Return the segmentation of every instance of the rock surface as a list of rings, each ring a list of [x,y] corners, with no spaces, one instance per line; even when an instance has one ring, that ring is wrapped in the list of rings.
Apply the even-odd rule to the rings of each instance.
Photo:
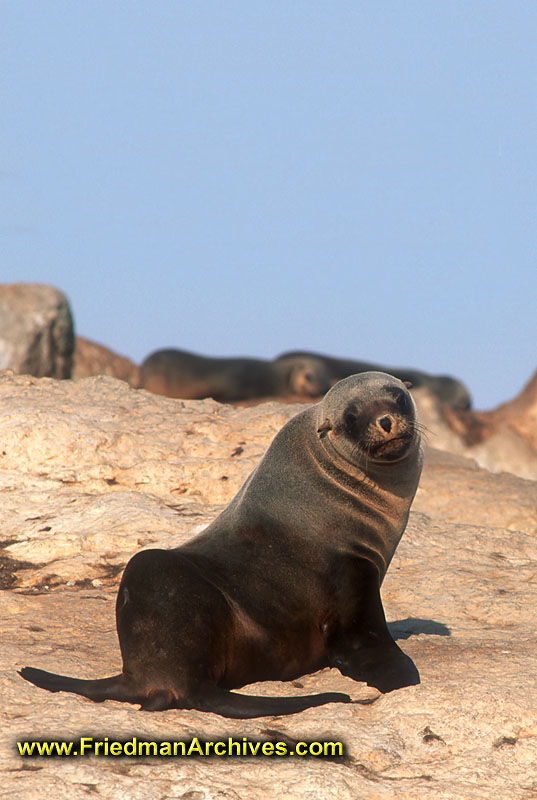
[[[0,286],[0,369],[11,369],[17,373],[34,375],[38,377],[48,376],[59,379],[69,378],[71,373],[74,342],[73,321],[68,301],[64,294],[51,286],[20,283]]]
[[[124,381],[137,388],[140,384],[140,374],[138,366],[128,358],[117,354],[108,348],[77,335],[75,339],[75,347],[72,373],[71,377],[75,379],[100,375],[107,375]]]
[[[457,410],[439,402],[427,389],[418,388],[413,391],[428,442],[436,448],[473,458],[481,466],[493,472],[508,471],[526,479],[537,480],[537,372],[521,393],[508,402],[490,411]]]
[[[0,377],[2,528],[2,601],[0,786],[2,797],[30,800],[47,795],[70,798],[176,798],[204,800],[258,797],[295,799],[400,798],[528,798],[537,795],[537,702],[535,633],[537,608],[537,484],[508,474],[491,474],[465,458],[428,448],[422,481],[406,531],[383,585],[384,606],[393,632],[420,670],[422,683],[384,696],[329,669],[291,683],[262,683],[242,690],[259,694],[285,694],[336,690],[349,691],[356,703],[319,707],[294,716],[236,721],[194,711],[140,712],[133,706],[112,702],[96,704],[71,694],[49,694],[21,680],[15,670],[27,664],[83,677],[113,675],[121,665],[114,623],[115,596],[122,566],[134,552],[146,546],[176,546],[203,528],[232,497],[281,426],[301,408],[274,403],[239,409],[207,401],[177,401],[154,396],[107,377],[62,382],[5,374]],[[82,736],[113,740],[138,739],[270,739],[288,742],[329,740],[346,742],[346,755],[343,759],[275,758],[20,758],[15,742],[30,739],[73,739]]]
[[[462,437],[465,442],[470,446],[486,441],[496,434],[499,429],[510,429],[526,440],[537,454],[537,371],[518,395],[511,400],[490,411],[481,412],[477,411],[451,412],[451,408],[446,410],[446,416],[451,428]]]

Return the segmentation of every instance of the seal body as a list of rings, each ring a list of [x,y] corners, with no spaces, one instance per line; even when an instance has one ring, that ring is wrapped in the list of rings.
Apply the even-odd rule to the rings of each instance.
[[[212,358],[176,349],[164,349],[155,352],[146,358],[140,368],[140,386],[154,393],[176,398],[195,399],[210,397],[220,402],[237,402],[261,398],[295,396],[308,398],[322,396],[331,386],[325,366],[321,361],[301,355],[280,361],[246,358]]]
[[[440,401],[458,409],[469,409],[471,405],[471,396],[466,386],[458,379],[445,375],[433,375],[413,368],[380,366],[367,362],[332,357],[321,354],[305,351],[290,351],[279,356],[276,360],[285,362],[289,359],[308,358],[318,371],[323,370],[331,385],[351,375],[367,371],[378,370],[387,372],[397,377],[402,381],[411,383],[414,388],[423,386],[429,389]]]
[[[50,691],[73,691],[95,700],[113,699],[137,702],[151,710],[173,707],[203,709],[236,718],[290,713],[323,703],[349,700],[347,695],[329,693],[293,698],[252,697],[229,691],[255,681],[291,679],[330,665],[358,680],[363,680],[385,692],[420,681],[416,667],[392,639],[387,627],[380,597],[380,585],[404,529],[421,472],[422,452],[414,402],[404,384],[389,375],[374,372],[355,375],[335,385],[321,402],[298,414],[280,430],[267,452],[233,500],[206,530],[176,550],[144,550],[133,557],[125,569],[117,597],[117,627],[123,659],[122,674],[96,681],[69,678],[26,667],[21,676]]]

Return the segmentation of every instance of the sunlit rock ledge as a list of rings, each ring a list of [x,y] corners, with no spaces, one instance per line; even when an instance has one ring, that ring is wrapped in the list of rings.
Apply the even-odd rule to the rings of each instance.
[[[465,457],[428,449],[423,476],[407,529],[383,585],[383,600],[392,631],[420,669],[422,683],[384,696],[329,669],[291,683],[262,683],[243,690],[260,694],[290,694],[334,690],[349,691],[356,703],[313,708],[295,716],[235,721],[200,712],[172,711],[150,714],[120,703],[95,704],[74,695],[46,693],[23,681],[15,670],[27,664],[83,677],[99,677],[117,672],[120,664],[114,617],[115,594],[123,566],[133,553],[146,546],[174,547],[204,528],[233,496],[279,429],[302,406],[271,403],[240,409],[205,401],[169,400],[131,389],[121,381],[103,377],[61,382],[3,373],[0,377],[1,593],[3,634],[0,660],[2,740],[0,750],[2,797],[30,799],[50,795],[73,798],[182,798],[189,800],[256,797],[279,798],[477,798],[529,796],[537,790],[537,701],[535,636],[537,607],[537,483],[506,473],[492,474]],[[347,755],[342,760],[254,758],[132,759],[96,758],[22,760],[14,749],[16,740],[71,738],[86,735],[125,739],[235,738],[344,741]]]

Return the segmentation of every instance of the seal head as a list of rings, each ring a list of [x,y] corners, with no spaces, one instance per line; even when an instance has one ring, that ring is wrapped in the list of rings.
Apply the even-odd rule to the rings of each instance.
[[[396,379],[387,380],[386,374],[377,372],[366,372],[343,379],[329,391],[320,405],[319,414],[320,422],[318,431],[323,438],[330,434],[328,438],[337,453],[351,463],[359,464],[364,461],[384,463],[398,461],[408,455],[415,439],[417,420],[415,404],[405,385]]]

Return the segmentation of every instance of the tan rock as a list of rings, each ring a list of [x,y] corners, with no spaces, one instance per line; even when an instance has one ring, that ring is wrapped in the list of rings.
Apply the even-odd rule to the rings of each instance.
[[[521,393],[510,401],[491,411],[458,410],[440,402],[425,389],[420,388],[413,391],[420,414],[420,419],[425,428],[426,440],[434,447],[473,458],[481,466],[494,472],[507,471],[527,479],[537,480],[537,372]]]
[[[232,496],[283,423],[299,409],[274,403],[241,410],[208,401],[175,401],[132,390],[125,383],[106,377],[64,382],[5,375],[0,378],[2,529],[4,567],[13,588],[2,592],[0,785],[2,797],[30,800],[48,795],[73,798],[181,798],[191,800],[256,797],[319,800],[405,798],[529,798],[537,792],[537,702],[535,634],[537,611],[537,484],[508,474],[492,474],[459,456],[428,449],[424,474],[407,529],[383,585],[384,605],[393,631],[421,671],[422,683],[384,696],[329,669],[290,683],[262,683],[241,690],[261,694],[286,694],[332,690],[348,691],[357,702],[310,709],[295,716],[237,721],[199,712],[177,711],[150,714],[116,702],[96,704],[74,695],[46,693],[21,680],[15,670],[27,664],[83,677],[111,675],[121,666],[114,622],[114,600],[122,564],[141,546],[177,546],[205,525]],[[28,739],[71,739],[83,736],[112,740],[139,739],[272,739],[286,742],[330,740],[347,744],[344,759],[268,758],[20,758],[15,742]]]
[[[61,379],[70,377],[71,373],[74,344],[73,321],[68,301],[64,294],[51,286],[32,284],[17,283],[17,284],[0,285],[0,370],[10,369],[18,373],[34,375],[40,377],[47,376]]]
[[[513,431],[527,441],[537,455],[537,371],[520,393],[511,400],[490,411],[454,411],[450,409],[446,411],[446,419],[452,430],[459,434],[468,446],[473,446],[486,441],[499,432],[505,429]]]
[[[75,346],[72,375],[74,379],[89,377],[97,375],[106,375],[123,380],[135,387],[140,386],[140,375],[138,366],[129,359],[114,352],[108,348],[77,335],[75,339]]]

